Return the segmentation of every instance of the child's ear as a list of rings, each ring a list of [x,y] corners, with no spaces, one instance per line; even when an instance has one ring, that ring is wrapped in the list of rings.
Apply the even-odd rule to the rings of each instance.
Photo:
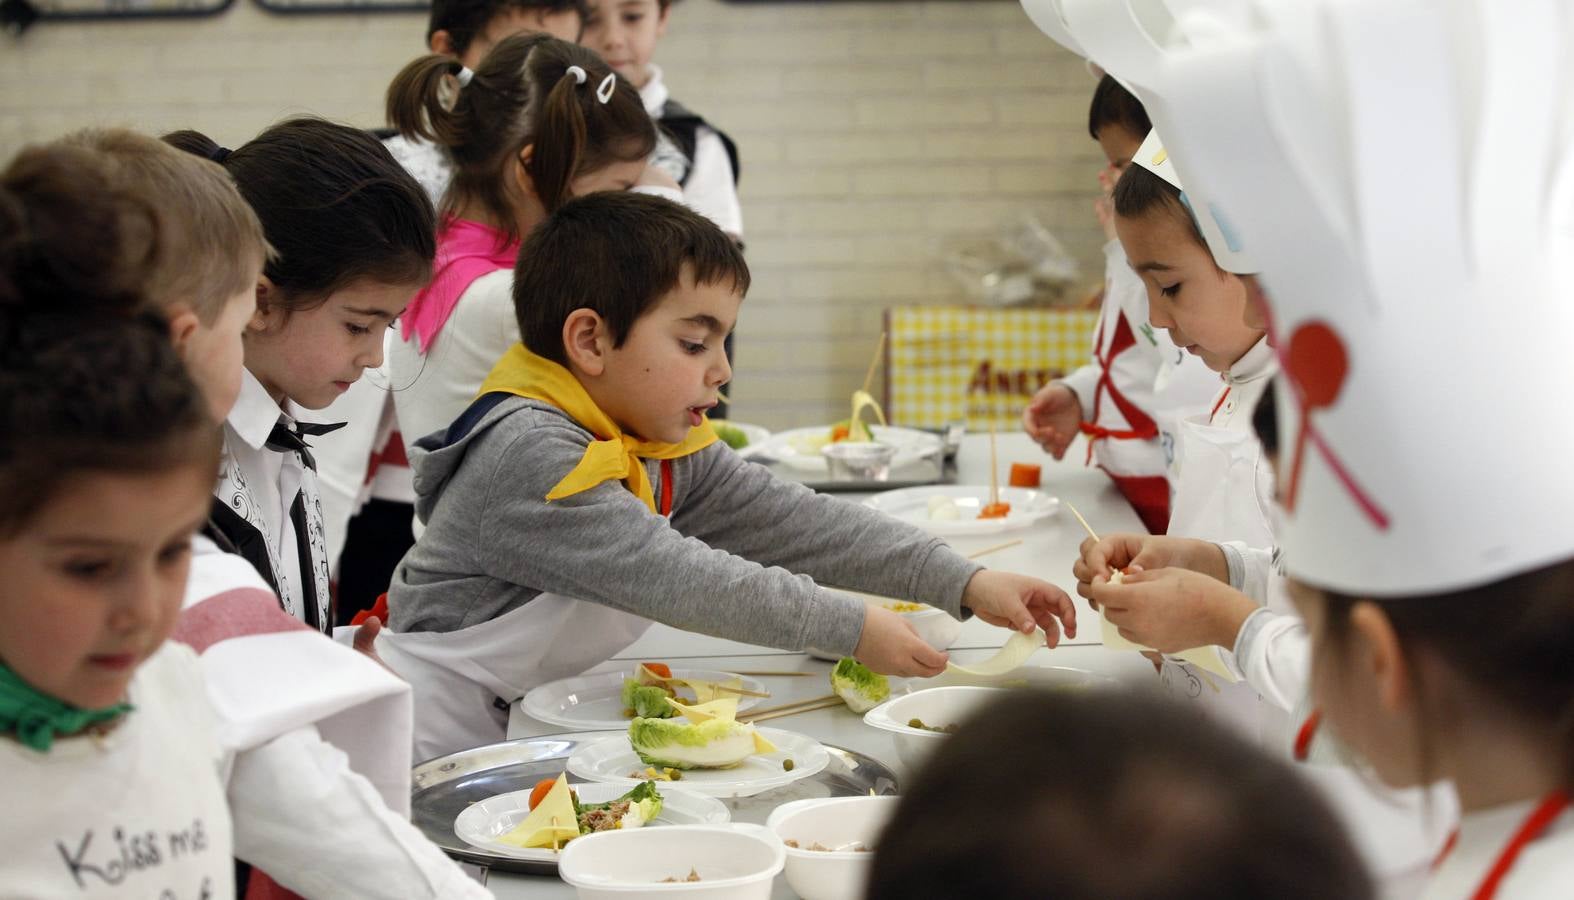
[[[518,154],[515,172],[516,182],[525,197],[536,197],[536,190],[531,172],[534,150],[533,142],[524,146]]]
[[[581,308],[571,312],[564,324],[562,336],[566,355],[572,368],[591,377],[597,377],[606,370],[606,352],[610,349],[604,322],[596,312],[587,308]]]
[[[265,276],[259,276],[256,289],[256,308],[247,325],[247,331],[260,332],[265,331],[282,319],[283,311],[270,301],[278,296],[278,288]]]
[[[429,49],[434,54],[446,56],[457,56],[449,32],[443,28],[432,33],[429,39]]]
[[[169,332],[171,342],[178,354],[184,357],[188,343],[195,334],[201,323],[200,319],[192,309],[184,304],[175,304],[168,308]]]
[[[1360,673],[1363,679],[1369,679],[1376,692],[1376,698],[1384,710],[1401,714],[1413,700],[1412,685],[1413,667],[1407,657],[1390,620],[1377,604],[1362,601],[1354,605],[1350,612],[1350,634],[1352,651],[1347,657],[1367,670]]]

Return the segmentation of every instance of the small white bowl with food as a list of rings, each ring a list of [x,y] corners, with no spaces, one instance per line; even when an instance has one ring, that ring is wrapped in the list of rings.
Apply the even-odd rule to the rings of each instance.
[[[896,697],[867,713],[863,721],[872,727],[891,733],[899,759],[910,772],[916,771],[950,734],[955,733],[960,723],[977,709],[1001,693],[1000,688],[973,686],[952,686],[931,688]]]
[[[558,863],[561,879],[576,888],[580,900],[654,900],[675,895],[722,900],[769,900],[774,878],[786,865],[786,848],[771,830],[760,825],[737,823],[711,826],[675,826],[659,828],[609,831],[584,836],[565,846]]]
[[[799,800],[780,805],[770,815],[766,824],[782,841],[786,849],[785,875],[789,885],[804,900],[859,900],[864,894],[878,837],[895,810],[900,798],[895,796],[862,796]]]
[[[944,651],[950,648],[961,635],[962,623],[939,608],[920,603],[905,601],[839,588],[832,587],[828,589],[850,595],[898,613],[911,626],[921,639],[937,650]],[[842,654],[835,654],[816,648],[808,648],[805,652],[812,657],[833,662],[841,658]]]

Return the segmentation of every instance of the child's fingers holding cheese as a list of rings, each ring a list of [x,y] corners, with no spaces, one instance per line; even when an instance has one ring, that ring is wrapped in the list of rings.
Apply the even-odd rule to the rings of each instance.
[[[1119,583],[1102,582],[1091,586],[1092,598],[1102,606],[1105,618],[1118,629],[1122,637],[1165,653],[1177,653],[1197,647],[1212,645],[1232,647],[1241,625],[1256,606],[1252,600],[1224,583],[1200,573],[1178,568],[1164,568],[1150,571],[1132,571]]]
[[[867,604],[863,630],[853,656],[878,674],[908,677],[930,677],[943,672],[948,659],[944,652],[937,650],[924,641],[900,615],[882,607]]]
[[[1022,575],[991,570],[981,570],[973,575],[965,589],[962,604],[990,624],[1028,633],[1039,627],[1045,631],[1047,645],[1053,647],[1057,645],[1062,627],[1068,636],[1076,635],[1076,616],[1074,604],[1063,590],[1042,580]]]

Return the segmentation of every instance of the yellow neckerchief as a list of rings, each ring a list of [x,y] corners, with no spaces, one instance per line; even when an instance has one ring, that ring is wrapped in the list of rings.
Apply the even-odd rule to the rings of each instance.
[[[642,440],[626,433],[595,403],[575,376],[562,366],[528,351],[521,343],[516,343],[504,354],[483,383],[477,397],[498,391],[544,402],[562,410],[598,438],[590,443],[580,461],[544,498],[550,501],[572,496],[610,480],[619,480],[655,513],[656,507],[652,487],[641,459],[672,459],[696,453],[719,439],[708,420],[692,429],[685,440],[678,444]]]

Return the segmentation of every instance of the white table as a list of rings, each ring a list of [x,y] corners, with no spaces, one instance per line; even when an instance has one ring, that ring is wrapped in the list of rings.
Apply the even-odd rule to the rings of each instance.
[[[1152,683],[1154,670],[1138,654],[1109,652],[1101,644],[1096,615],[1074,591],[1070,571],[1085,533],[1065,508],[1029,530],[952,541],[964,555],[1020,537],[1024,543],[980,560],[990,567],[1037,576],[1064,588],[1077,603],[1079,634],[1054,650],[1041,650],[1029,664],[1067,666],[1092,670],[1131,684]],[[768,703],[774,705],[827,694],[830,664],[796,653],[739,643],[657,625],[615,658],[589,671],[631,671],[636,660],[662,660],[685,667],[733,671],[805,671],[810,677],[762,677],[772,696]],[[1061,463],[1049,459],[1022,434],[1000,435],[997,453],[1003,470],[1012,462],[1040,462],[1044,468],[1043,489],[1074,504],[1099,532],[1144,531],[1138,518],[1101,472],[1080,465],[1086,451],[1079,438]],[[863,725],[860,717],[841,706],[773,720],[770,724],[878,758],[905,777],[889,735]],[[574,898],[575,890],[555,878],[494,872],[487,882],[498,898]],[[950,654],[957,662],[968,663],[988,658],[1006,639],[1009,633],[974,618],[966,623]],[[958,484],[988,484],[988,436],[968,435],[958,456]],[[564,729],[525,717],[516,703],[507,732],[511,739],[561,733]],[[789,900],[795,896],[779,876],[772,897]],[[862,495],[847,494],[849,502],[860,502]]]

